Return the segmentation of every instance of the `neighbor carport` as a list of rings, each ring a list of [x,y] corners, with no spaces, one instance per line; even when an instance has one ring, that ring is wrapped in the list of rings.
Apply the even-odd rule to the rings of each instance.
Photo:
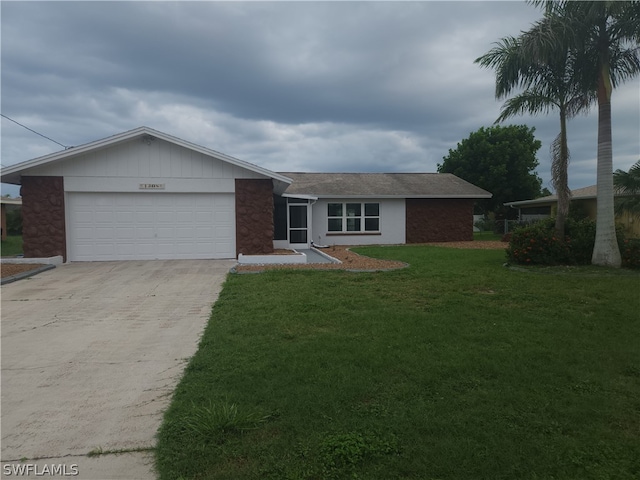
[[[32,464],[77,466],[78,478],[109,479],[154,478],[151,449],[155,444],[155,434],[189,357],[193,355],[227,272],[236,262],[221,260],[165,260],[147,261],[72,263],[2,287],[2,463],[4,472],[7,465]],[[120,455],[85,456],[90,452],[138,451]]]

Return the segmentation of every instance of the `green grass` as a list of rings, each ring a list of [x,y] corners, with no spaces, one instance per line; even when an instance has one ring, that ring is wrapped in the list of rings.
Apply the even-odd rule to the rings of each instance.
[[[502,235],[489,231],[484,231],[482,232],[475,232],[473,233],[473,237],[474,241],[499,241],[502,239]],[[505,249],[508,244],[505,243]]]
[[[384,273],[273,271],[257,275],[231,275],[224,286],[196,355],[191,359],[160,430],[156,456],[161,479],[599,479],[640,479],[640,361],[639,274],[625,270],[558,268],[510,270],[504,267],[504,251],[405,246],[358,249],[371,256],[408,261],[410,268]]]
[[[2,256],[13,256],[23,253],[22,242],[22,236],[12,236],[8,235],[6,240],[1,241],[0,254]]]

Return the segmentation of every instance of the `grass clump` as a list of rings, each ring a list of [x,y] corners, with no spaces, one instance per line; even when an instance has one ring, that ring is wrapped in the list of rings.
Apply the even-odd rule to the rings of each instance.
[[[350,478],[373,479],[541,479],[640,478],[640,327],[637,291],[640,276],[634,271],[588,267],[543,267],[514,270],[503,268],[503,250],[464,250],[419,246],[357,248],[358,253],[410,263],[410,268],[385,273],[354,273],[334,271],[270,271],[260,275],[231,275],[226,282],[198,348],[176,390],[159,435],[156,457],[161,479],[299,479]]]
[[[269,415],[262,415],[256,411],[248,411],[239,408],[237,404],[225,401],[217,404],[210,402],[203,406],[194,405],[180,416],[174,419],[167,428],[173,428],[190,437],[205,441],[223,442],[226,435],[241,433],[257,428],[269,419]]]

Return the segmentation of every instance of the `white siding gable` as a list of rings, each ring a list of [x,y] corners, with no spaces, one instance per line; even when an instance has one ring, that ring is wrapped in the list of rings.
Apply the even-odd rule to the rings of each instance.
[[[128,192],[140,191],[140,184],[163,184],[165,192],[235,192],[235,178],[268,178],[260,174],[229,163],[225,161],[158,138],[151,140],[139,137],[128,141],[88,152],[59,162],[30,169],[23,175],[61,176],[65,177],[65,191]]]

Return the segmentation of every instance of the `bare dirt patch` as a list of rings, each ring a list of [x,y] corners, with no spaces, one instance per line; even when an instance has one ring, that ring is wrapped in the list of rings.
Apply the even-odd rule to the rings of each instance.
[[[350,250],[351,246],[332,246],[321,251],[341,261],[342,263],[294,264],[295,265],[239,265],[235,267],[237,272],[257,272],[266,270],[281,269],[307,269],[330,270],[361,270],[365,271],[388,270],[403,268],[408,265],[398,261],[376,259],[360,255]],[[450,242],[428,243],[421,245],[437,246],[450,248],[471,249],[502,249],[506,248],[507,244],[499,241],[469,241],[467,242]]]
[[[274,249],[274,252],[271,254],[268,255],[297,255],[298,253],[292,250],[286,249]]]
[[[20,273],[29,271],[34,270],[43,266],[44,265],[38,264],[21,264],[5,263],[1,263],[0,266],[1,274],[1,278],[12,276]]]

